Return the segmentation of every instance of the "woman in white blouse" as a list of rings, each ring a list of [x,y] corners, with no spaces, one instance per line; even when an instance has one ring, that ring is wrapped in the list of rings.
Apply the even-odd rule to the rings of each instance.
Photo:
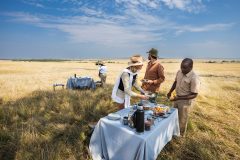
[[[145,92],[144,91],[137,83],[137,76],[139,72],[142,68],[143,64],[143,58],[139,55],[135,55],[130,58],[130,62],[128,62],[128,67],[122,71],[115,84],[112,93],[112,97],[113,101],[119,104],[118,107],[120,109],[130,107],[130,98],[133,97],[137,97],[141,99],[146,100],[148,99],[148,97],[142,94],[140,94]],[[142,93],[138,93],[132,91],[132,87],[134,86],[138,91],[140,91]]]

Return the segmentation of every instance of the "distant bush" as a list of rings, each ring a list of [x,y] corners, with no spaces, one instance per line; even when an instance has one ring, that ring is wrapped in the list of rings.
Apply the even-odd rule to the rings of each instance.
[[[109,61],[106,63],[117,63],[114,61]]]
[[[240,61],[238,60],[228,60],[230,61],[226,60],[223,60],[220,62],[225,63],[240,63]]]
[[[240,60],[220,60],[222,61],[218,60],[220,61],[210,60],[208,61],[202,62],[205,63],[240,63]]]
[[[217,61],[213,61],[209,60],[211,61],[207,61],[204,63],[217,63]]]
[[[61,59],[14,59],[11,61],[18,61],[33,62],[60,62],[67,61],[71,61],[73,60]]]

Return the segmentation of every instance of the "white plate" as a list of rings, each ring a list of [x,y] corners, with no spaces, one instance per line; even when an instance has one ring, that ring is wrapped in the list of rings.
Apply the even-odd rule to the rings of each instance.
[[[166,105],[162,104],[158,104],[158,106],[162,107],[166,107]]]
[[[122,117],[118,114],[114,113],[109,113],[111,114],[108,114],[107,118],[111,120],[118,120]]]
[[[151,110],[147,110],[143,112],[148,115],[153,114],[153,111]]]

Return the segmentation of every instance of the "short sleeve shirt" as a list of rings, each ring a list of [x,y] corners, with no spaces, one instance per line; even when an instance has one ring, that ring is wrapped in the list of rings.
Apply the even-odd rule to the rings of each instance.
[[[184,75],[180,69],[177,73],[175,80],[177,81],[176,88],[176,92],[178,96],[182,96],[189,95],[191,93],[197,93],[199,92],[200,82],[198,75],[197,74],[196,75],[194,71],[190,71],[188,74]]]
[[[107,67],[105,66],[101,66],[99,69],[99,73],[104,74],[108,73],[107,72]]]

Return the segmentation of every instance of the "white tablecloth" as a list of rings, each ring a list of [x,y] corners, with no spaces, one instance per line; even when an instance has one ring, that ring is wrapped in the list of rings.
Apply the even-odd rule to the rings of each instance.
[[[178,115],[177,109],[172,108],[172,113],[166,118],[160,118],[155,121],[155,125],[151,126],[151,131],[146,131],[142,134],[138,134],[134,129],[132,129],[126,125],[123,125],[121,120],[110,120],[105,117],[100,119],[95,128],[91,138],[89,147],[93,160],[101,160],[105,159],[116,160],[151,160],[156,159],[158,155],[165,145],[171,140],[173,135],[179,136],[180,134],[179,126]],[[129,109],[124,109],[118,112],[122,117],[128,115]]]

